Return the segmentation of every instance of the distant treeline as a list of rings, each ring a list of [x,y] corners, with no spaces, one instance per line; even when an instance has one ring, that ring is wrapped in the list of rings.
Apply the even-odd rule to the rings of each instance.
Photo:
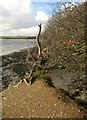
[[[36,36],[0,36],[0,38],[5,39],[36,39]]]

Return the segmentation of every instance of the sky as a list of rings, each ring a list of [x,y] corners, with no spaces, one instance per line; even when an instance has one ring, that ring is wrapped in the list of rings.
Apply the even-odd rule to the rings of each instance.
[[[58,2],[60,3],[62,1],[56,0],[0,0],[0,36],[5,35],[5,36],[10,35],[20,35],[22,36],[27,35],[32,36],[37,34],[38,32],[38,28],[37,24],[40,23],[42,23],[42,31],[44,31],[45,26],[47,22],[51,15],[52,11],[53,7],[52,9],[52,4]],[[77,0],[67,0],[67,1],[75,3],[73,2],[84,2],[84,0],[79,0],[81,1]]]

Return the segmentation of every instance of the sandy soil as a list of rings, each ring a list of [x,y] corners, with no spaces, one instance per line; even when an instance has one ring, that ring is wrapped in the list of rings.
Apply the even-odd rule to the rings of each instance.
[[[57,90],[54,88],[49,86],[44,82],[41,80],[37,80],[36,82],[31,85],[26,85],[26,83],[21,83],[18,87],[11,86],[7,89],[3,91],[2,92],[2,105],[3,107],[2,112],[3,118],[82,118],[84,114],[74,101],[69,98],[69,97],[64,95],[63,90]]]

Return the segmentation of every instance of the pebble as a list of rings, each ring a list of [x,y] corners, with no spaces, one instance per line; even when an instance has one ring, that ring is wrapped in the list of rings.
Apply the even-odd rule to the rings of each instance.
[[[6,100],[6,98],[4,97],[2,97],[2,100]]]
[[[16,105],[16,103],[13,104]]]
[[[81,112],[80,109],[79,112]]]
[[[32,112],[35,112],[35,110],[32,110]]]
[[[54,104],[55,107],[57,104]]]
[[[20,117],[23,118],[23,116]]]
[[[61,116],[62,114],[62,110],[60,114]]]
[[[50,112],[52,110],[50,107]]]
[[[57,111],[52,111],[55,113]]]
[[[21,106],[22,108],[24,107],[22,106]]]
[[[65,114],[66,116],[66,113]]]
[[[55,114],[52,114],[52,116],[55,116]]]

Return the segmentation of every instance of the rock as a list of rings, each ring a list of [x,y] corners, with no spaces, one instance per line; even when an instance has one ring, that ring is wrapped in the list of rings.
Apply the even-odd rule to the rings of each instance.
[[[74,100],[75,98],[75,101],[81,104],[86,104],[87,106],[87,79],[86,75],[84,75],[80,77],[81,78],[77,80],[79,81],[75,81],[71,83],[71,87],[69,87],[69,94]]]
[[[31,60],[29,64],[27,63],[26,62],[27,55],[28,51],[27,49],[23,50],[19,51],[21,52],[17,52],[2,56],[2,64],[1,68],[2,66],[2,72],[0,68],[0,72],[2,73],[2,76],[0,78],[0,85],[1,83],[0,87],[0,91],[4,88],[6,88],[9,84],[10,82],[19,80],[20,78],[21,77],[22,77],[29,68],[30,64],[31,66],[32,61]],[[30,56],[29,56],[30,58],[32,57]]]

